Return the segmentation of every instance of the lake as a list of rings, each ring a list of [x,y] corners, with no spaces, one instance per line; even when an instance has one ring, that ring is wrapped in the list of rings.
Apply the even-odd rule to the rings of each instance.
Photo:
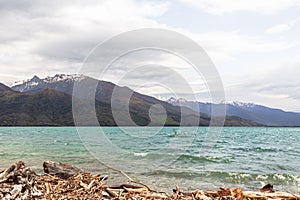
[[[110,176],[107,185],[119,181],[125,182],[126,178],[107,169],[107,165],[123,170],[136,179],[144,182],[150,186],[170,192],[177,185],[186,190],[199,189],[216,189],[220,187],[240,187],[244,190],[255,190],[270,182],[276,190],[295,192],[300,192],[300,128],[265,128],[227,127],[215,130],[204,127],[97,127],[81,127],[77,129],[73,127],[1,127],[0,132],[0,169],[5,168],[19,160],[23,160],[31,168],[42,174],[42,163],[46,160],[72,164],[85,170]]]

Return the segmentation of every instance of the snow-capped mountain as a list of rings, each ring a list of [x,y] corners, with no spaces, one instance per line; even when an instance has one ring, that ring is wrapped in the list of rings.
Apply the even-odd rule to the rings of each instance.
[[[56,75],[52,77],[48,76],[44,79],[43,78],[44,82],[49,83],[53,83],[61,81],[68,82],[68,81],[70,82],[79,81],[86,78],[87,77],[83,75],[71,74],[56,74]]]
[[[229,101],[227,102],[221,103],[226,106],[226,116],[237,116],[242,118],[271,126],[300,126],[300,113],[291,112],[287,112],[279,109],[270,108],[265,106],[259,105],[252,103],[248,103],[236,101]],[[203,103],[204,102],[187,101],[182,101],[173,97],[172,97],[167,100],[167,102],[173,105],[179,106],[183,106],[188,107],[195,111],[211,115],[211,110],[212,106],[217,106],[221,104]]]
[[[60,91],[62,91],[61,86],[63,84],[69,83],[70,84],[74,83],[75,81],[79,81],[84,79],[88,77],[82,75],[70,74],[56,74],[54,77],[48,76],[47,77],[42,79],[37,76],[34,76],[33,78],[21,81],[18,81],[12,84],[11,87],[13,90],[21,92],[28,92],[30,93],[39,90],[47,88],[51,88],[56,89]]]
[[[43,79],[42,81],[39,77],[35,76],[31,79],[30,79],[14,82],[11,86],[12,89],[18,91],[22,92],[26,90],[29,90],[35,86],[40,84],[43,83]]]
[[[261,124],[272,126],[300,126],[300,113],[288,112],[278,109],[271,108],[253,103],[247,103],[235,101],[218,104],[207,103],[191,101],[181,98],[175,99],[177,98],[172,97],[168,99],[162,97],[159,99],[163,100],[169,104],[177,106],[185,106],[195,111],[209,115],[211,115],[211,106],[226,105],[226,116],[235,116]],[[75,81],[80,81],[84,79],[88,79],[92,81],[96,81],[97,87],[95,96],[97,100],[106,104],[110,104],[112,92],[116,86],[115,84],[109,82],[96,80],[86,76],[71,74],[73,75],[58,74],[52,77],[47,77],[42,79],[36,76],[31,79],[14,83],[11,89],[21,92],[35,94],[48,88],[49,88],[72,95],[73,91],[73,86]],[[152,97],[147,97],[136,92],[135,95],[138,99],[141,99],[145,102],[158,102],[159,100]],[[120,89],[124,92],[133,92],[129,88],[123,87]]]
[[[177,104],[180,105],[178,104],[183,103],[187,102],[187,100],[183,98],[179,98],[177,99],[173,97],[172,97],[168,99],[167,98],[167,102],[171,104]]]
[[[231,105],[235,107],[245,107],[249,108],[257,106],[256,105],[256,104],[249,102],[232,101],[226,101],[225,104],[227,105]]]
[[[135,92],[127,87],[121,87],[110,82],[94,79],[88,76],[58,74],[52,77],[47,77],[42,79],[36,76],[31,79],[19,82],[12,87],[16,91],[12,91],[13,95],[11,99],[7,98],[1,99],[1,93],[6,94],[0,91],[0,104],[10,106],[5,106],[5,112],[14,115],[28,116],[16,121],[7,121],[14,118],[9,115],[0,115],[0,126],[2,121],[6,121],[10,124],[24,125],[24,123],[28,125],[41,124],[66,123],[63,121],[72,122],[72,102],[73,88],[75,81],[84,81],[84,86],[83,90],[88,91],[95,91],[95,107],[100,125],[116,125],[116,121],[113,117],[112,108],[118,112],[122,116],[127,116],[127,112],[123,105],[126,105],[128,102],[127,98],[119,97],[114,105],[112,105],[112,96],[115,89],[126,97],[130,95],[131,97],[129,102],[130,106],[130,113],[131,119],[124,117],[118,120],[118,125],[126,126],[130,126],[134,125],[133,120],[136,124],[145,126],[152,122],[149,113],[149,108],[153,105],[162,104],[166,110],[167,116],[166,125],[179,125],[181,118],[181,110],[177,107],[152,97]],[[184,122],[188,125],[197,125],[207,126],[209,123],[209,117],[200,117],[191,110],[186,110],[189,114]],[[245,123],[251,127],[257,124],[249,122],[242,119],[231,119],[230,124],[240,125]],[[36,119],[38,112],[45,113],[48,115]],[[83,125],[95,125],[88,121],[81,121]],[[163,119],[152,123],[158,125],[164,123]],[[84,99],[86,96],[76,93],[76,97]],[[41,121],[46,117],[51,118],[46,122]],[[81,109],[87,109],[84,105]],[[97,83],[96,92],[94,87]],[[66,118],[64,114],[69,114]],[[57,119],[63,120],[58,122]],[[17,96],[23,98],[15,98]]]

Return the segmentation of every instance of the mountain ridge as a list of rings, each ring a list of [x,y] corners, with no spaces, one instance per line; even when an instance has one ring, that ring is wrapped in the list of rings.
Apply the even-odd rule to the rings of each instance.
[[[57,74],[57,75],[43,79],[35,76],[27,81],[19,82],[22,84],[14,84],[12,88],[18,91],[12,91],[14,96],[24,100],[23,105],[25,107],[29,105],[36,105],[42,111],[49,117],[54,120],[54,122],[44,123],[44,125],[51,125],[55,124],[64,125],[72,125],[73,120],[72,111],[72,100],[73,88],[75,80],[80,81],[96,81],[97,86],[95,96],[97,117],[101,125],[113,126],[117,125],[112,115],[112,104],[111,99],[113,90],[116,88],[125,94],[132,94],[129,103],[129,112],[131,117],[136,124],[142,126],[148,125],[151,121],[149,113],[153,105],[160,104],[166,111],[166,124],[160,124],[163,122],[159,121],[151,125],[164,125],[168,126],[172,125],[176,126],[181,125],[192,126],[190,125],[205,126],[209,126],[210,118],[208,115],[201,113],[200,118],[198,113],[189,108],[174,106],[168,103],[146,95],[135,92],[127,87],[120,87],[110,82],[103,81],[94,79],[80,75],[71,75]],[[226,126],[256,126],[261,124],[235,117],[230,117],[226,119]],[[0,103],[5,104],[9,102],[12,103],[10,112],[15,113],[12,106],[15,102],[18,106],[21,106],[22,102],[18,101],[16,102],[16,98],[9,98],[4,96],[4,98],[0,99]],[[67,111],[64,113],[57,113],[52,109],[57,109],[54,104],[58,103],[63,104],[58,109]],[[41,125],[41,123],[34,124],[31,116],[29,116],[30,119],[28,124],[24,123],[20,123],[23,125]],[[60,117],[55,115],[64,114],[68,120],[66,122],[62,122]],[[119,125],[132,125],[125,119],[117,124]],[[120,116],[126,116],[125,110],[117,110],[120,114]],[[181,113],[185,114],[184,118],[187,119],[183,124],[180,124],[182,118]],[[98,125],[96,124],[90,124],[87,122],[82,122],[82,125]],[[1,122],[5,117],[2,112],[2,118],[0,117]],[[9,125],[19,125],[15,122]],[[121,102],[125,99],[117,99]],[[39,102],[39,97],[42,101],[42,103]],[[91,88],[83,88],[88,90]],[[30,102],[30,97],[33,102]],[[197,124],[194,123],[198,120]]]
[[[225,104],[226,108],[226,116],[237,116],[247,120],[255,121],[255,122],[267,125],[268,126],[300,126],[300,113],[296,112],[285,111],[281,109],[273,108],[253,103],[248,103],[236,101],[224,102],[220,104],[206,103],[194,101],[182,100],[172,97],[166,100],[173,105],[179,105],[187,107],[194,110],[194,111],[201,112],[206,114],[211,115],[211,110],[212,106],[219,106]]]
[[[3,91],[1,92],[5,91],[9,91],[13,90],[9,87],[1,83],[0,84],[0,91]]]

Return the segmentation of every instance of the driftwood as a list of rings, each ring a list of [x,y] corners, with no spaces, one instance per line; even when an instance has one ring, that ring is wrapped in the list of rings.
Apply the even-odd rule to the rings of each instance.
[[[64,164],[58,163],[51,161],[45,161],[43,164],[44,172],[51,175],[55,175],[60,177],[63,178],[67,178],[72,176],[78,173],[82,173],[83,171],[80,169],[72,165],[68,164]]]
[[[0,177],[0,183],[3,182],[7,181],[10,177],[13,177],[16,172],[17,174],[18,169],[19,171],[20,169],[25,167],[25,163],[21,161],[18,162],[12,165],[8,168],[5,170],[1,172]]]
[[[144,188],[142,186],[138,186],[129,184],[123,184],[119,185],[114,185],[109,187],[112,189],[122,189],[126,188],[135,189],[139,189]]]
[[[0,198],[3,199],[26,199],[30,198],[31,199],[42,194],[34,185],[34,182],[37,176],[35,172],[26,167],[25,163],[21,161],[19,161],[0,173]]]
[[[173,190],[173,194],[160,193],[152,190],[148,187],[129,184],[124,184],[111,186],[107,186],[102,181],[108,176],[92,175],[91,173],[85,172],[69,164],[62,164],[51,161],[44,162],[44,166],[45,174],[38,176],[32,171],[21,161],[19,161],[3,171],[0,171],[0,199],[59,199],[118,199],[122,200],[129,199],[140,199],[175,200],[224,200],[228,199],[245,200],[258,200],[277,199],[300,200],[300,195],[293,194],[286,192],[274,192],[273,186],[269,184],[256,191],[244,191],[240,188],[221,188],[216,191],[208,191],[196,190],[192,192],[187,192],[181,191],[179,187]]]
[[[266,192],[261,192],[262,188],[264,190],[267,188],[272,188],[273,191],[273,186],[269,184],[267,184],[267,185],[260,189],[254,192],[255,191],[244,191],[243,192],[241,188],[220,188],[219,190],[215,191],[208,191],[196,190],[192,192],[188,193],[180,192],[179,188],[178,187],[174,190],[174,194],[173,195],[170,199],[180,199],[193,200],[197,199],[201,200],[203,199],[207,200],[211,199],[212,200],[217,199],[224,200],[228,199],[239,200],[266,200],[273,199],[296,200],[300,200],[300,195],[296,195],[291,193],[285,192],[271,192],[270,190],[264,191]]]
[[[275,192],[273,188],[273,186],[274,185],[269,184],[265,185],[265,186],[258,190],[257,191],[257,192],[270,193]]]

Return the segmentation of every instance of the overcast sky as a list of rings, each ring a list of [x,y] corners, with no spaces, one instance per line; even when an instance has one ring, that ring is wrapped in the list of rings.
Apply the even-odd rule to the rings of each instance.
[[[140,28],[160,28],[172,30],[181,33],[197,42],[207,53],[214,63],[222,79],[224,85],[226,100],[230,101],[235,100],[256,103],[292,111],[300,111],[300,79],[298,71],[300,67],[300,0],[171,0],[144,1],[124,0],[92,0],[88,1],[70,0],[63,1],[59,0],[0,0],[0,82],[9,85],[15,81],[30,78],[35,74],[42,77],[59,73],[77,73],[82,65],[83,61],[96,45],[119,33]],[[167,76],[173,68],[191,68],[177,59],[159,55],[159,59],[153,54],[146,59],[152,60],[151,64],[156,64],[165,66],[164,70],[158,70],[157,66],[152,69],[148,66],[141,70],[142,77],[138,77],[139,73],[133,73],[129,77],[132,81],[122,82],[146,94],[166,96],[170,95],[152,78]],[[198,101],[208,101],[203,82],[197,76],[193,77],[191,71],[187,70],[182,75],[189,83],[198,95]],[[115,71],[106,74],[104,79],[118,84]],[[179,91],[177,96],[189,98],[189,94]],[[147,77],[152,77],[147,83],[141,86]],[[175,83],[173,78],[169,83]]]

